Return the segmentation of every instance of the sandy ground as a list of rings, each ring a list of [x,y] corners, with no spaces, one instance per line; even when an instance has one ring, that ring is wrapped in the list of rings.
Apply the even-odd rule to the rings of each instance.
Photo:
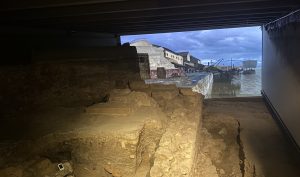
[[[299,154],[294,146],[289,141],[270,114],[262,99],[258,98],[243,98],[217,99],[205,100],[204,105],[203,130],[202,131],[203,136],[199,150],[198,171],[198,176],[220,176],[224,177],[235,176],[247,176],[284,177],[296,177],[300,176],[300,159]],[[199,163],[206,164],[201,166]]]

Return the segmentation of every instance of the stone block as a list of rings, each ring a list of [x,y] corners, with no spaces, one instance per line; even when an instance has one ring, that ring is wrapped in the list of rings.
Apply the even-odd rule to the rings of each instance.
[[[119,104],[104,104],[100,103],[86,108],[86,113],[90,114],[101,115],[121,116],[127,116],[132,113],[132,109],[131,107],[127,107],[123,105]]]
[[[120,96],[123,95],[121,96],[125,96],[131,93],[131,90],[129,89],[113,89],[110,93],[111,97],[113,95]]]
[[[201,103],[202,101],[198,95],[200,94],[191,95],[190,90],[183,90],[179,96],[175,97],[171,100],[167,100],[164,106],[164,110],[169,117],[170,115],[170,119],[168,122],[168,126],[160,141],[159,146],[155,153],[155,159],[152,167],[149,173],[151,177],[164,176],[192,176],[192,172],[193,168],[196,150],[197,147],[196,144],[199,137],[199,131],[201,115]],[[167,91],[160,90],[160,95]],[[184,95],[182,94],[184,91]]]
[[[191,88],[180,88],[179,91],[181,95],[190,96],[194,96],[198,94],[199,93],[193,92]]]
[[[8,168],[0,169],[0,176],[3,177],[23,177],[23,169],[20,167],[6,167]]]
[[[177,97],[179,93],[177,89],[175,90],[152,90],[152,97],[156,100],[162,99],[166,100],[170,100],[176,97],[176,95]]]
[[[131,92],[131,90],[127,89],[115,89],[110,92],[108,102],[113,103],[127,104],[128,103],[128,99],[127,94],[128,96]]]
[[[137,107],[145,106],[150,107],[150,106],[155,107],[157,106],[157,104],[147,93],[141,92],[132,92],[128,97],[130,98],[131,102],[131,104],[135,105]]]
[[[145,90],[150,88],[150,85],[145,83],[144,81],[130,81],[129,85],[130,89],[136,91]]]
[[[65,177],[73,174],[73,168],[71,164],[72,163],[66,162],[58,164],[59,165],[63,167],[64,168],[59,169],[55,174],[55,175],[52,176],[55,177]]]
[[[155,90],[178,90],[178,89],[175,84],[164,85],[162,84],[151,84],[150,86],[152,91]]]

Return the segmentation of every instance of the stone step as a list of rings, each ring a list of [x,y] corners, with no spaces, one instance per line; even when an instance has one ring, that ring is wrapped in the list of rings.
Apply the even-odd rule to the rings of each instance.
[[[115,89],[111,91],[110,94],[113,95],[122,96],[126,96],[131,93],[131,90],[129,89]]]
[[[105,104],[99,104],[91,106],[87,108],[86,109],[86,113],[91,114],[100,115],[104,115],[121,116],[127,116],[132,113],[132,108],[123,104],[111,104],[107,103]]]
[[[128,103],[128,98],[123,96],[112,96],[109,98],[109,102],[112,103],[121,103],[125,104]]]

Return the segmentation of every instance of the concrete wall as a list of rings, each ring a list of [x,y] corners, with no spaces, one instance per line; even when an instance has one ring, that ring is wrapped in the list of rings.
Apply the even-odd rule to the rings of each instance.
[[[27,64],[31,62],[32,54],[35,50],[57,48],[67,48],[71,49],[84,48],[98,47],[105,46],[115,46],[119,45],[120,40],[119,36],[116,36],[112,34],[105,34],[85,32],[63,31],[55,30],[33,29],[21,28],[13,27],[1,27],[0,32],[0,41],[1,39],[0,49],[1,57],[0,64]]]
[[[185,76],[185,71],[183,69],[179,68],[174,68],[176,69],[167,69],[166,72],[166,78],[168,78],[180,76]],[[159,78],[157,76],[157,70],[150,70],[150,77],[151,79],[155,79]]]
[[[73,107],[80,106],[85,106],[100,102],[104,99],[111,89],[118,88],[127,88],[130,80],[140,80],[138,60],[136,51],[134,47],[104,47],[102,48],[76,49],[51,49],[35,51],[33,55],[32,63],[25,65],[0,65],[0,117],[8,116],[12,113],[16,113],[22,110],[30,110],[45,106],[46,108],[61,106]]]
[[[300,123],[300,57],[300,24],[291,24],[277,31],[266,32],[263,28],[263,51],[262,84],[262,89],[282,119],[283,122],[289,130],[296,142],[300,145],[300,131],[299,127]]]

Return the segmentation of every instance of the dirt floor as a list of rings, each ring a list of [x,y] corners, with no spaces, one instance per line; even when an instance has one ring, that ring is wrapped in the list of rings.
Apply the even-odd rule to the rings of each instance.
[[[2,145],[0,163],[2,170],[0,170],[0,176],[11,177],[62,177],[75,175],[79,177],[90,177],[103,176],[107,177],[118,176],[133,176],[136,172],[145,173],[149,170],[150,162],[164,129],[165,116],[160,109],[154,100],[145,93],[139,92],[132,92],[128,89],[112,90],[109,102],[95,104],[86,108],[76,109],[58,108],[46,111],[41,110],[33,114],[26,114],[26,118],[31,118],[27,127],[23,129],[16,129],[12,127],[10,133],[15,132],[14,136],[1,137],[1,139],[12,140],[9,142],[1,141]],[[65,166],[65,170],[58,170],[59,162]]]
[[[0,177],[122,177],[296,177],[300,176],[300,157],[294,146],[290,143],[271,116],[261,97],[249,98],[207,99],[202,107],[202,97],[188,89],[178,89],[174,86],[148,85],[136,83],[131,83],[131,89],[113,89],[107,100],[85,107],[72,107],[40,108],[31,113],[23,112],[19,117],[25,116],[21,123],[15,123],[16,119],[2,120],[0,132]],[[64,169],[58,169],[59,165],[63,165]]]
[[[179,89],[172,85],[168,86],[160,85],[147,85],[143,84],[131,84],[131,89],[113,89],[106,100],[86,107],[53,107],[37,108],[31,112],[24,112],[19,114],[17,119],[1,120],[0,127],[1,132],[0,137],[0,177],[105,177],[163,177],[172,176],[185,177],[190,176],[194,161],[196,145],[202,110],[202,96],[189,89]],[[141,89],[145,92],[134,91],[134,89]],[[59,165],[65,167],[60,170]],[[20,119],[24,121],[18,123]]]
[[[202,133],[203,137],[200,145],[195,176],[222,177],[234,177],[238,176],[253,177],[258,177],[262,176],[269,177],[296,177],[300,176],[300,160],[299,153],[293,145],[289,141],[270,114],[262,99],[263,98],[233,98],[231,99],[217,99],[205,100],[204,105],[203,126]]]

